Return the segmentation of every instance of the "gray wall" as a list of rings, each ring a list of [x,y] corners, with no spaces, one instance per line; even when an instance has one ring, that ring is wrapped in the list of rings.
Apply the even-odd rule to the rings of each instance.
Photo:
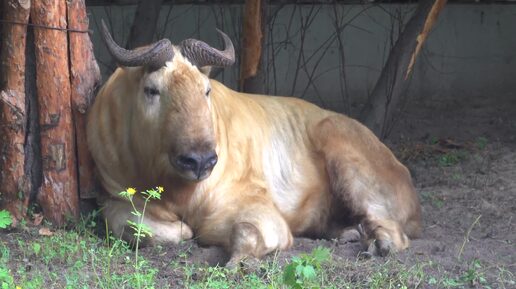
[[[390,5],[376,6],[348,5],[336,7],[332,5],[313,6],[309,5],[288,5],[281,8],[270,6],[269,13],[276,15],[270,23],[269,44],[267,48],[269,60],[267,80],[270,94],[299,96],[334,110],[356,114],[376,82],[391,45],[390,38],[395,39],[400,23],[394,18],[401,17],[406,21],[415,7],[410,5]],[[407,105],[440,109],[453,105],[469,106],[476,101],[485,106],[487,98],[494,102],[512,97],[516,88],[516,5],[458,5],[450,4],[444,9],[416,64]],[[222,44],[214,32],[214,27],[220,27],[234,39],[238,51],[242,7],[237,5],[177,5],[163,7],[158,26],[158,37],[168,37],[175,43],[189,37],[199,38],[215,46]],[[109,19],[113,24],[115,40],[125,43],[134,13],[134,6],[89,7],[91,28],[96,31],[100,18]],[[105,74],[109,70],[105,65],[111,62],[96,32],[93,37],[95,53]],[[342,32],[343,55],[339,50],[339,45],[335,35],[335,12],[339,21],[349,22]],[[229,86],[236,88],[237,65],[218,77]],[[301,50],[307,63],[298,66],[298,57]],[[305,41],[301,43],[301,30],[306,30]],[[310,24],[301,29],[302,24],[308,20]],[[340,69],[344,55],[344,69]],[[298,70],[295,86],[293,81]],[[342,71],[346,75],[343,82]],[[308,81],[312,75],[313,83]]]

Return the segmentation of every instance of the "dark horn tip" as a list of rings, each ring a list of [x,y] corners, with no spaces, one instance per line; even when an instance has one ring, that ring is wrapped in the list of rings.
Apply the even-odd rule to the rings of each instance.
[[[223,54],[225,54],[227,58],[228,63],[227,66],[234,64],[235,60],[235,53],[234,46],[229,36],[221,30],[217,28],[215,28],[216,30],[223,39],[224,41],[224,49]]]

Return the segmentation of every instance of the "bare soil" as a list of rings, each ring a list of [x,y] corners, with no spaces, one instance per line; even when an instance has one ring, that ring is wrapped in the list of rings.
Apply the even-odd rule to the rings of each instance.
[[[417,281],[411,287],[424,288],[456,287],[452,280],[463,280],[461,287],[482,288],[516,288],[514,277],[516,269],[516,230],[515,226],[516,206],[516,123],[513,112],[494,107],[483,114],[476,114],[475,118],[458,115],[449,122],[443,117],[422,114],[413,113],[405,117],[399,124],[404,130],[397,129],[393,132],[394,138],[388,144],[410,170],[422,203],[424,228],[422,237],[412,241],[409,250],[383,258],[365,259],[359,256],[360,248],[359,243],[347,243],[337,240],[317,240],[298,238],[290,250],[272,255],[266,258],[283,264],[296,255],[309,252],[319,246],[329,247],[333,253],[334,266],[330,273],[346,280],[359,280],[372,275],[371,269],[390,263],[402,264],[400,271],[418,265],[428,277],[424,283]],[[182,287],[185,271],[179,267],[170,266],[173,261],[180,265],[201,264],[217,265],[226,263],[227,256],[223,250],[215,247],[201,248],[193,239],[176,246],[166,246],[158,248],[143,248],[140,253],[158,270],[156,283],[169,285],[173,288]],[[12,256],[21,260],[25,254],[18,251],[15,239],[31,238],[30,234],[15,232],[1,236],[12,249]],[[59,264],[54,264],[52,270],[59,272]],[[424,131],[413,127],[427,127]],[[428,278],[441,280],[434,283]],[[34,263],[33,259],[22,262]]]

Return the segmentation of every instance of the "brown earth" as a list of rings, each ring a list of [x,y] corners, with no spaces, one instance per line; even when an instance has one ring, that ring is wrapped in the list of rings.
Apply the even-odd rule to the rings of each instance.
[[[332,249],[334,262],[331,271],[334,277],[352,281],[367,278],[376,270],[387,264],[399,264],[400,271],[420,266],[427,277],[424,283],[417,281],[409,287],[426,288],[461,287],[484,288],[516,288],[514,276],[516,269],[516,230],[515,226],[516,206],[516,121],[514,114],[501,105],[491,107],[486,104],[482,113],[470,115],[466,112],[459,114],[440,112],[439,108],[432,114],[432,109],[410,110],[412,114],[406,114],[398,125],[401,129],[394,130],[392,140],[388,143],[395,153],[410,169],[422,203],[424,230],[421,238],[412,241],[410,249],[384,258],[365,259],[359,256],[360,247],[358,243],[346,243],[335,240],[316,240],[297,238],[292,249],[266,257],[283,265],[293,256],[309,252],[320,245]],[[184,271],[169,264],[175,260],[181,265],[196,264],[223,264],[228,258],[220,248],[201,248],[193,241],[188,241],[176,246],[166,246],[159,248],[145,248],[140,251],[158,271],[157,276],[158,284],[169,284],[172,288],[183,285]],[[15,232],[9,235],[0,236],[12,249],[12,256],[24,256],[23,252],[18,252],[15,238],[32,238],[29,234]],[[453,280],[464,280],[461,285],[454,285]],[[511,110],[515,110],[516,106],[510,101]],[[59,263],[52,270],[59,271]],[[441,280],[433,284],[431,278]],[[122,271],[124,264],[119,264]]]

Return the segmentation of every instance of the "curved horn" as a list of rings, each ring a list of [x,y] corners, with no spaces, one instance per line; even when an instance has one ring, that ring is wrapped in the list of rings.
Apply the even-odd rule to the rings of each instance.
[[[191,61],[195,65],[198,67],[209,66],[223,66],[221,67],[231,66],[235,61],[235,51],[231,39],[224,33],[217,28],[217,31],[223,39],[225,44],[225,50],[221,51],[214,48],[202,41],[194,39],[186,39],[179,44],[182,55]]]
[[[119,46],[113,39],[103,19],[101,22],[101,31],[102,37],[110,53],[120,65],[131,67],[138,66],[145,66],[152,70],[156,70],[165,65],[165,62],[172,60],[174,54],[171,42],[166,38],[152,44],[132,50],[127,50]]]

